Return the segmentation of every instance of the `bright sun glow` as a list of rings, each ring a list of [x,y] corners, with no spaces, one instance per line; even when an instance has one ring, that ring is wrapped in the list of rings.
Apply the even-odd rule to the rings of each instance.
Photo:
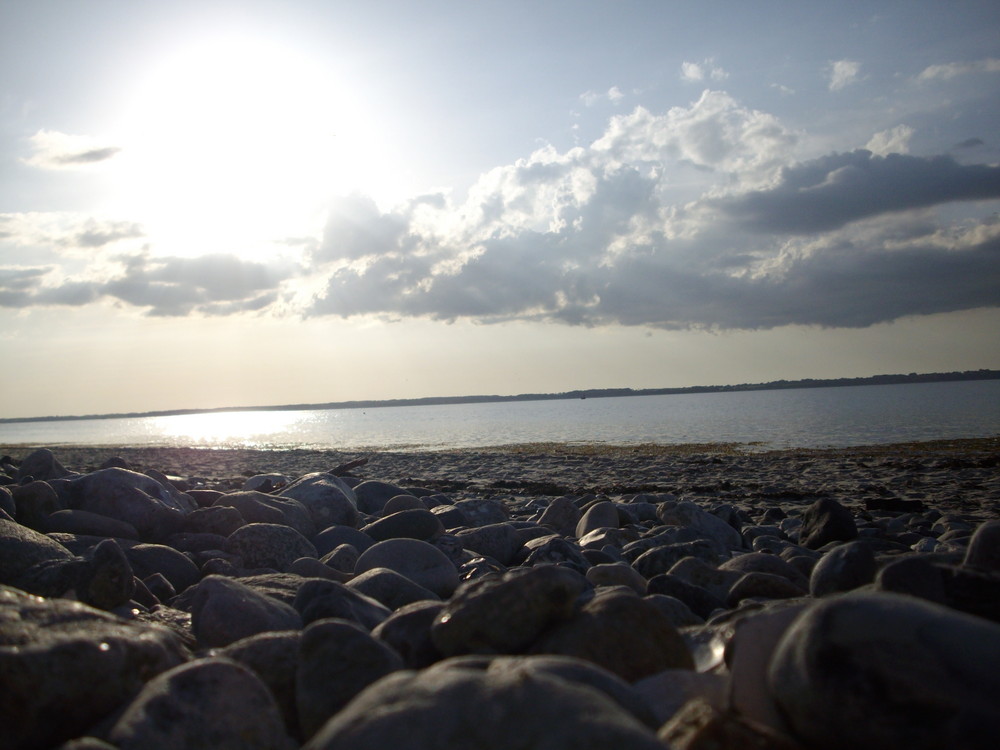
[[[296,425],[309,417],[308,412],[294,411],[252,411],[248,412],[225,412],[179,415],[147,419],[150,430],[157,432],[164,438],[177,444],[261,448],[289,439],[289,434],[293,434]]]
[[[238,35],[214,35],[190,41],[141,74],[120,118],[120,182],[115,208],[127,215],[141,216],[150,235],[156,237],[155,253],[194,255],[209,252],[233,252],[245,257],[276,253],[275,240],[318,230],[331,194],[372,189],[371,180],[383,174],[379,129],[366,112],[359,92],[328,66],[272,41]]]

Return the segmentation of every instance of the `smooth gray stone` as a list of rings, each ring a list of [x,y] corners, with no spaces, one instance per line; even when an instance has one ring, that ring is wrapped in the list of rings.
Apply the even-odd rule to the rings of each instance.
[[[134,574],[140,578],[145,578],[155,573],[161,573],[171,584],[178,594],[201,579],[201,574],[197,566],[184,554],[173,548],[162,545],[150,544],[139,544],[125,550],[125,554],[131,564]]]
[[[247,523],[241,512],[235,507],[225,504],[218,504],[204,508],[199,508],[186,516],[184,520],[184,530],[193,533],[208,533],[227,537],[239,528]]]
[[[832,541],[850,541],[858,537],[858,531],[852,515],[849,510],[832,498],[823,498],[816,501],[802,513],[802,525],[799,538],[801,546],[816,550]]]
[[[428,509],[422,507],[397,511],[374,521],[362,527],[361,531],[376,541],[382,541],[395,538],[408,538],[424,540],[429,540],[444,533],[444,528],[439,519]]]
[[[316,535],[312,541],[320,557],[327,555],[342,544],[349,544],[359,552],[363,552],[374,544],[375,540],[359,530],[349,526],[339,525],[326,528]]]
[[[891,747],[925,750],[942,748],[993,749],[1000,734],[1000,713],[996,710],[1000,689],[1000,625],[912,597],[886,593],[854,592],[822,600],[799,617],[781,640],[771,662],[768,680],[772,694],[798,738],[807,746],[830,750],[848,747],[875,750]]]
[[[869,545],[859,540],[839,545],[825,554],[813,568],[809,584],[811,596],[820,597],[839,592],[849,591],[872,582],[877,572],[877,566],[874,553]]]
[[[341,479],[327,472],[317,472],[301,477],[280,492],[279,497],[296,499],[307,509],[317,530],[324,529],[334,525],[356,526],[358,519],[358,501],[354,490]]]
[[[321,620],[310,625],[303,631],[300,643],[296,683],[297,706],[300,726],[304,737],[310,737],[331,717],[344,707],[356,695],[369,685],[392,672],[403,669],[403,661],[391,647],[373,637],[355,623],[339,620]]]
[[[300,588],[293,603],[295,608],[301,615],[303,622],[307,625],[321,619],[337,618],[358,623],[367,630],[371,630],[390,616],[391,610],[376,600],[338,582],[325,579],[308,579]]]
[[[509,512],[500,501],[489,498],[472,498],[458,501],[454,507],[461,511],[473,526],[484,526],[495,523],[503,523],[510,520]]]
[[[435,646],[446,656],[473,653],[517,653],[529,647],[547,627],[572,616],[575,602],[587,585],[583,576],[569,569],[551,565],[517,570],[501,575],[491,575],[464,583],[451,598],[432,626],[431,634]]]
[[[138,531],[141,539],[154,542],[163,540],[182,529],[185,516],[199,507],[192,498],[145,475],[119,468],[107,468],[66,480],[66,490],[71,507],[115,518],[130,524]]]
[[[236,530],[227,540],[225,551],[242,557],[245,567],[250,569],[261,568],[270,568],[283,573],[297,559],[303,557],[317,557],[316,549],[305,537],[292,527],[274,524],[251,523]]]
[[[37,480],[21,485],[15,485],[9,488],[16,508],[14,517],[21,524],[42,532],[55,531],[60,529],[49,528],[49,519],[53,513],[67,509],[66,503],[57,494],[50,484],[44,481]]]
[[[716,610],[725,608],[725,602],[706,589],[686,581],[670,573],[655,576],[648,581],[647,588],[648,594],[656,594],[668,596],[679,600],[689,607],[692,612],[703,620],[708,618]]]
[[[208,657],[190,662],[163,673],[149,681],[111,729],[108,739],[121,750],[173,750],[180,747],[189,750],[292,750],[296,745],[287,734],[278,706],[268,688],[251,670],[235,661],[221,657]]]
[[[433,643],[430,632],[432,623],[445,606],[443,602],[437,601],[422,600],[405,605],[394,611],[392,615],[372,630],[372,636],[386,643],[400,655],[407,669],[421,669],[441,660],[443,656]]]
[[[711,564],[716,564],[719,560],[719,549],[716,543],[706,539],[699,539],[694,541],[677,543],[654,547],[643,553],[632,563],[634,568],[647,579],[668,571],[678,562],[687,557],[695,557]]]
[[[994,572],[1000,572],[1000,520],[995,519],[980,524],[972,535],[968,546],[963,564],[970,567],[975,567]]]
[[[576,526],[574,535],[579,538],[599,528],[619,528],[619,515],[614,504],[609,501],[603,501],[592,504],[581,517]]]
[[[741,575],[752,572],[782,576],[805,592],[809,587],[809,579],[802,574],[799,570],[777,555],[761,552],[751,552],[736,556],[720,564],[719,571],[737,572]]]
[[[510,750],[514,748],[573,748],[577,750],[664,750],[652,731],[600,690],[541,673],[492,673],[463,668],[443,669],[433,668],[419,672],[403,671],[388,676],[370,686],[334,717],[304,746],[304,750],[353,750],[400,747],[410,750],[437,750],[445,746],[459,750]]]
[[[683,501],[675,503],[667,502],[659,504],[656,514],[661,523],[665,525],[694,529],[704,537],[714,540],[725,550],[740,549],[744,547],[743,540],[739,532],[722,519],[704,510],[692,502]]]
[[[43,599],[9,587],[0,586],[0,674],[4,686],[0,709],[0,746],[14,750],[49,747],[78,736],[135,694],[149,678],[191,658],[178,637],[165,628],[126,620],[77,602],[61,599]]]
[[[217,499],[212,507],[231,507],[237,510],[247,523],[266,523],[290,526],[308,539],[314,536],[319,527],[315,523],[308,509],[296,499],[289,497],[279,497],[255,491],[241,491],[226,494]],[[235,533],[242,524],[229,533]]]
[[[66,533],[131,539],[138,540],[139,536],[137,531],[131,524],[105,516],[81,510],[66,509],[57,511],[48,516],[44,525],[46,533]]]
[[[454,565],[443,552],[428,542],[412,539],[391,539],[377,543],[362,553],[355,564],[355,574],[360,574],[375,568],[382,567],[392,570],[444,598],[450,596],[459,584],[458,572]]]
[[[420,498],[410,494],[403,494],[394,496],[387,501],[382,511],[384,515],[389,515],[403,510],[418,509],[429,510]]]
[[[44,448],[40,448],[28,454],[21,462],[16,478],[19,482],[28,477],[43,481],[71,476],[72,472],[68,470],[60,463],[51,450]]]
[[[568,497],[559,497],[552,501],[546,508],[538,520],[538,524],[549,528],[562,536],[573,536],[576,532],[576,526],[582,515],[580,508]]]
[[[375,480],[366,480],[356,485],[353,489],[356,499],[357,510],[372,515],[381,512],[388,501],[397,495],[408,494],[404,488],[386,482]]]
[[[667,617],[675,628],[702,625],[706,619],[694,613],[686,603],[675,597],[664,594],[648,594],[644,599],[655,606]]]
[[[457,531],[455,535],[465,549],[486,557],[492,558],[504,565],[510,565],[523,545],[523,541],[516,528],[511,523],[498,523]]]
[[[189,590],[193,634],[203,646],[225,646],[244,638],[268,631],[296,630],[302,627],[302,620],[298,612],[289,605],[258,592],[238,580],[211,574]]]
[[[239,640],[223,648],[213,650],[212,654],[230,658],[251,669],[264,683],[272,693],[281,712],[288,732],[295,738],[301,740],[296,699],[296,674],[298,667],[299,647],[302,631],[280,631],[263,633]]]
[[[672,623],[656,606],[631,593],[624,593],[611,589],[597,594],[570,619],[553,625],[532,644],[529,651],[535,654],[558,654],[580,658],[598,665],[630,683],[667,669],[694,669],[694,662],[689,649]]]
[[[390,569],[384,568],[374,568],[356,576],[346,583],[346,586],[378,601],[393,611],[405,605],[422,600],[441,600],[438,595]]]

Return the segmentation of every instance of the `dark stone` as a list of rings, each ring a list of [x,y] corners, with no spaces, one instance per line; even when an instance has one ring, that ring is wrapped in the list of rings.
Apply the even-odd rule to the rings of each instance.
[[[302,620],[306,625],[321,619],[336,618],[355,622],[369,631],[388,618],[391,613],[389,609],[377,601],[336,581],[321,579],[309,579],[300,587],[293,604],[296,610],[301,614]]]
[[[361,690],[388,674],[403,669],[402,659],[386,644],[374,638],[355,623],[339,620],[323,620],[309,625],[302,633],[296,677],[296,696],[300,726],[304,737],[310,737],[331,717],[343,708]]]
[[[511,564],[515,556],[522,546],[522,540],[515,527],[509,523],[497,523],[459,531],[454,534],[465,549],[496,560],[505,566]]]
[[[528,648],[547,627],[572,615],[575,601],[588,585],[582,575],[569,569],[550,565],[513,571],[502,575],[491,575],[462,584],[435,621],[431,633],[435,646],[446,656],[471,653],[517,653]]]
[[[668,573],[655,576],[648,581],[647,588],[647,594],[660,594],[673,597],[681,601],[689,607],[692,612],[702,619],[706,619],[716,610],[725,608],[725,603],[720,599],[702,587],[689,583],[674,575]]]
[[[694,541],[663,545],[654,547],[643,553],[633,562],[633,567],[641,574],[648,579],[660,574],[668,572],[670,568],[685,557],[695,557],[711,564],[717,564],[719,560],[719,553],[716,544],[704,539],[699,539]]]
[[[140,544],[127,549],[125,553],[136,576],[143,579],[155,573],[161,573],[171,584],[178,593],[195,584],[201,579],[201,573],[197,566],[187,556],[175,549],[162,545]]]
[[[438,518],[431,511],[421,507],[417,509],[399,510],[362,527],[361,531],[376,541],[398,538],[407,538],[423,540],[429,540],[445,532],[444,528]]]
[[[870,546],[861,541],[854,541],[836,547],[825,554],[813,568],[810,580],[810,594],[815,597],[852,590],[872,582],[877,572],[877,566],[874,554]]]
[[[360,555],[355,566],[355,573],[360,574],[372,569],[381,567],[390,569],[444,598],[450,596],[458,586],[459,580],[458,573],[454,565],[443,552],[430,543],[414,539],[390,539],[375,544]]]
[[[347,587],[355,590],[381,603],[391,610],[395,610],[407,604],[424,600],[433,600],[440,601],[440,597],[434,593],[405,577],[387,568],[375,568],[366,571],[354,577],[347,583]]]
[[[306,538],[314,536],[317,528],[309,512],[301,502],[291,498],[278,497],[255,491],[241,491],[223,495],[217,499],[212,507],[230,507],[236,509],[247,524],[262,523],[289,526]],[[240,524],[229,533],[234,533],[244,525]]]
[[[832,498],[821,498],[808,507],[802,514],[802,526],[800,532],[800,544],[810,549],[817,549],[831,542],[851,541],[858,536],[858,531],[853,517],[848,509]]]
[[[391,483],[375,480],[367,480],[360,483],[353,488],[357,504],[357,509],[364,513],[372,515],[380,513],[388,501],[395,496],[407,493],[405,489]]]
[[[216,750],[220,748],[247,750],[291,750],[296,746],[288,736],[278,707],[269,689],[250,669],[230,659],[219,657],[207,657],[176,667],[155,677],[149,682],[116,722],[108,737],[121,750],[172,750],[179,747],[188,750]]]
[[[514,748],[573,748],[577,750],[616,748],[622,750],[664,750],[650,730],[600,690],[544,674],[492,673],[466,668],[441,668],[437,666],[418,672],[405,671],[385,677],[358,695],[348,706],[337,714],[304,746],[304,750],[353,750],[400,747],[410,750],[438,750],[443,746],[484,750],[510,750]]]
[[[66,477],[72,474],[60,463],[51,450],[44,448],[40,448],[27,455],[21,462],[16,479],[20,482],[29,477],[35,480],[46,481]]]
[[[445,606],[443,602],[422,600],[411,603],[397,609],[385,620],[371,631],[372,636],[386,643],[400,655],[406,669],[422,669],[440,660],[444,657],[434,644],[431,635],[431,625]]]
[[[236,507],[226,504],[219,504],[209,507],[199,508],[184,518],[184,531],[195,533],[208,533],[227,537],[248,522]]]
[[[675,627],[657,607],[632,594],[610,590],[592,597],[570,620],[554,625],[533,644],[530,651],[536,654],[560,654],[584,659],[605,668],[630,683],[667,669],[694,669],[694,663],[690,652]]]
[[[133,540],[139,540],[139,533],[131,524],[105,516],[81,510],[66,509],[54,512],[45,519],[44,530],[49,533],[67,533],[79,535],[86,535],[121,538]]]
[[[302,627],[302,620],[298,612],[289,605],[258,592],[238,580],[211,575],[190,589],[193,634],[203,646],[225,646],[247,637],[270,631],[296,630]]]
[[[156,674],[184,662],[190,655],[175,635],[164,628],[128,621],[77,602],[60,599],[42,599],[12,588],[0,587],[0,673],[3,685],[3,698],[0,702],[0,746],[14,750],[50,747],[83,734],[88,728],[138,692],[144,683]]]
[[[324,529],[334,525],[356,526],[358,519],[358,505],[355,491],[341,479],[327,472],[318,472],[301,477],[280,492],[279,497],[292,498],[300,502],[308,511],[317,530]]]
[[[303,740],[299,726],[296,698],[296,679],[301,631],[281,631],[264,633],[239,640],[212,653],[235,660],[252,670],[264,683],[272,693],[280,710],[289,734],[298,739]]]
[[[59,529],[49,528],[48,518],[54,513],[66,509],[66,505],[58,496],[50,484],[44,481],[33,481],[26,484],[11,487],[10,491],[16,507],[15,517],[18,522],[25,526],[41,532],[58,531]]]
[[[270,568],[280,572],[284,571],[299,557],[317,557],[316,549],[305,537],[293,528],[283,525],[259,523],[251,523],[236,530],[227,540],[225,551],[243,558],[245,566],[249,568]]]
[[[822,600],[799,617],[782,638],[769,666],[770,690],[795,734],[804,745],[822,750],[904,748],[919,750],[959,748],[970,750],[994,748],[1000,732],[1000,717],[995,697],[1000,694],[1000,625],[911,597],[880,593],[851,593]]]
[[[363,552],[374,544],[375,540],[359,530],[351,527],[341,525],[327,528],[317,534],[313,540],[318,556],[322,557],[328,554],[342,544],[349,544],[359,552]]]
[[[980,524],[973,534],[966,551],[964,565],[1000,573],[1000,520],[995,519]]]

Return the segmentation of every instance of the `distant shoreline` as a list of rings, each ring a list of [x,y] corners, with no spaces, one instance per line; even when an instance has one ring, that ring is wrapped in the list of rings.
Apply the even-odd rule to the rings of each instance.
[[[138,418],[252,411],[292,411],[462,404],[597,398],[770,390],[904,384],[915,383],[967,381],[1000,379],[1000,370],[982,370],[942,373],[877,375],[868,377],[823,379],[781,380],[757,383],[642,389],[621,388],[577,390],[559,393],[504,395],[485,395],[378,400],[362,400],[320,403],[163,410],[157,411],[101,414],[0,418],[0,424],[109,419]]]

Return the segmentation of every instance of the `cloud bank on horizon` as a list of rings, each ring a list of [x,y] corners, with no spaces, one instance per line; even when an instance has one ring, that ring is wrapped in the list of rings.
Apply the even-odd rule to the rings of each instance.
[[[686,103],[658,109],[634,103],[642,94],[623,85],[578,95],[584,107],[618,107],[596,140],[564,149],[547,144],[512,162],[487,170],[458,198],[449,191],[429,192],[387,209],[360,191],[333,202],[322,235],[275,239],[275,258],[255,259],[218,251],[194,257],[162,255],[141,221],[76,213],[36,212],[0,214],[0,242],[16,260],[0,267],[0,306],[15,309],[108,304],[154,316],[366,316],[479,322],[538,321],[587,326],[624,325],[668,329],[767,329],[790,325],[862,327],[902,318],[1000,305],[1000,166],[976,159],[991,134],[976,132],[946,153],[913,155],[910,144],[918,132],[901,113],[898,123],[840,151],[817,149],[812,134],[767,111],[754,108],[722,88],[732,74],[712,56],[683,62],[675,77],[696,92]],[[34,136],[22,164],[40,170],[99,170],[119,159],[123,150],[114,142],[45,129]],[[995,92],[1000,60],[943,61],[908,73],[902,87],[942,86],[960,77],[979,76]],[[833,98],[869,80],[865,61],[844,58],[816,72],[817,83]],[[791,96],[791,87],[772,84]]]

